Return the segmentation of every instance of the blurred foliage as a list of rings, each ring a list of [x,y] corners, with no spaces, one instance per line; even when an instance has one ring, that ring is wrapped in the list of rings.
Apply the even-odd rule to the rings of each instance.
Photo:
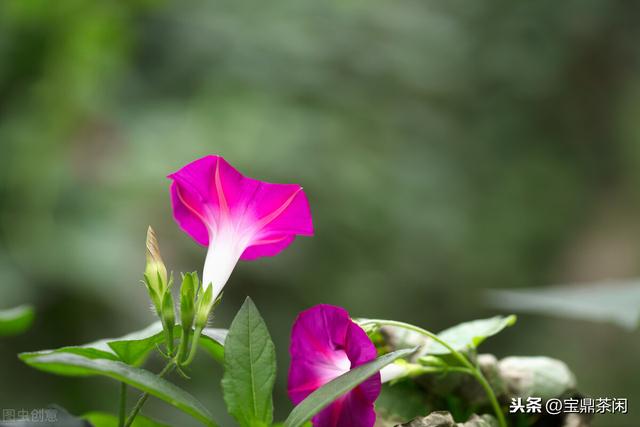
[[[0,337],[15,335],[22,333],[29,328],[33,321],[35,315],[32,307],[28,306],[20,306],[13,308],[4,310],[0,310]]]
[[[640,325],[640,283],[636,281],[598,283],[587,286],[557,286],[548,288],[489,291],[488,299],[494,306],[534,313],[546,314],[558,317],[564,317],[604,322],[609,322],[632,331]]]
[[[101,336],[117,335],[148,324],[152,317],[140,279],[144,264],[144,233],[149,223],[157,230],[166,263],[176,272],[200,269],[205,251],[180,232],[171,219],[165,175],[198,156],[218,152],[247,175],[276,182],[298,182],[304,186],[312,205],[318,236],[300,240],[277,258],[238,265],[214,325],[225,328],[245,295],[250,294],[265,316],[279,352],[279,402],[283,402],[289,328],[296,312],[320,301],[342,305],[356,316],[397,318],[437,329],[489,314],[479,298],[484,288],[519,287],[638,275],[640,254],[638,208],[640,151],[639,4],[601,0],[538,1],[534,2],[439,0],[318,2],[283,0],[265,6],[263,2],[134,0],[122,2],[3,0],[0,4],[0,297],[5,307],[32,301],[40,313],[31,332],[0,343],[1,383],[13,385],[0,391],[2,407],[43,406],[54,400],[77,414],[92,408],[114,411],[117,391],[93,394],[95,383],[47,378],[18,364],[16,352],[90,341]],[[496,355],[542,353],[568,361],[586,394],[640,399],[640,377],[632,375],[640,344],[614,328],[523,316],[517,327],[491,344]],[[221,413],[218,379],[195,382],[215,413]],[[608,427],[628,426],[634,414],[600,421]],[[621,348],[615,366],[609,363],[611,348]]]

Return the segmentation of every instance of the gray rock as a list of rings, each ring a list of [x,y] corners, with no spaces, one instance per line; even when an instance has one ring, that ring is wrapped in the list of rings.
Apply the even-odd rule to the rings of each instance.
[[[456,423],[450,413],[445,411],[438,411],[432,413],[425,417],[416,418],[408,423],[395,426],[398,427],[497,427],[497,422],[492,416],[488,415],[479,416],[474,414],[466,423]]]

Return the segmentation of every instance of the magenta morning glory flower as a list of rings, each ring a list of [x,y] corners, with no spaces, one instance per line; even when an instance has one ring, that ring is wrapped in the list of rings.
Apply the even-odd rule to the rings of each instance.
[[[219,295],[239,259],[251,260],[260,257],[276,255],[294,241],[296,235],[313,235],[312,219],[308,202],[301,186],[294,184],[274,184],[249,178],[242,175],[221,157],[212,155],[193,161],[168,177],[173,180],[171,194],[174,216],[179,226],[197,242],[208,247],[203,273],[203,287],[213,286],[213,301]]]
[[[330,381],[356,367],[376,358],[376,348],[363,329],[353,322],[344,308],[328,305],[317,305],[299,314],[293,326],[290,347],[291,362],[288,381],[288,393],[294,404],[298,404],[314,391]],[[381,387],[380,374],[376,374],[355,388],[335,401],[312,419],[314,427],[373,427],[375,420],[374,403],[380,393]]]

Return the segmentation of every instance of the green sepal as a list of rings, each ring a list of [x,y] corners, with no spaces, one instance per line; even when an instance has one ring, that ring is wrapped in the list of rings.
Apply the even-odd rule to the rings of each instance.
[[[168,354],[173,354],[173,340],[174,342],[173,332],[175,324],[175,308],[173,296],[169,287],[165,292],[162,302],[162,313],[161,318],[163,327],[165,334],[165,339],[167,347]]]
[[[144,272],[144,283],[149,295],[149,297],[155,309],[158,316],[161,317],[162,307],[162,300],[160,295],[154,286],[148,274]]]
[[[175,309],[173,296],[171,291],[167,290],[164,295],[162,301],[162,318],[163,324],[171,328],[175,325]]]
[[[183,330],[190,331],[193,325],[195,313],[195,291],[198,285],[199,280],[196,272],[192,273],[187,273],[183,275],[182,283],[180,293],[180,297],[181,323]]]
[[[206,326],[211,310],[213,307],[213,291],[212,286],[207,286],[203,293],[201,289],[201,296],[198,300],[197,307],[195,322],[195,328],[203,328]]]

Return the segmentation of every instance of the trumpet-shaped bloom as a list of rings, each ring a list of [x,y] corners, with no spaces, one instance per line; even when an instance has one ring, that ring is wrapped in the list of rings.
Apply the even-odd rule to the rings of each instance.
[[[259,257],[276,255],[293,242],[296,235],[313,235],[312,219],[307,199],[301,186],[293,184],[274,184],[249,178],[242,175],[221,157],[212,155],[193,161],[168,177],[172,179],[171,194],[174,218],[182,229],[201,245],[209,246],[203,271],[203,287],[213,286],[213,300],[219,295],[239,259],[251,260]]]
[[[352,321],[345,309],[329,305],[317,305],[301,313],[295,321],[292,331],[290,348],[291,362],[288,381],[288,393],[294,404],[298,404],[314,391],[328,382],[358,366],[368,362],[376,358],[376,348],[362,328]],[[380,393],[381,387],[380,374],[375,374],[355,388],[335,401],[313,418],[313,426],[318,427],[373,427],[375,420],[374,403]]]

